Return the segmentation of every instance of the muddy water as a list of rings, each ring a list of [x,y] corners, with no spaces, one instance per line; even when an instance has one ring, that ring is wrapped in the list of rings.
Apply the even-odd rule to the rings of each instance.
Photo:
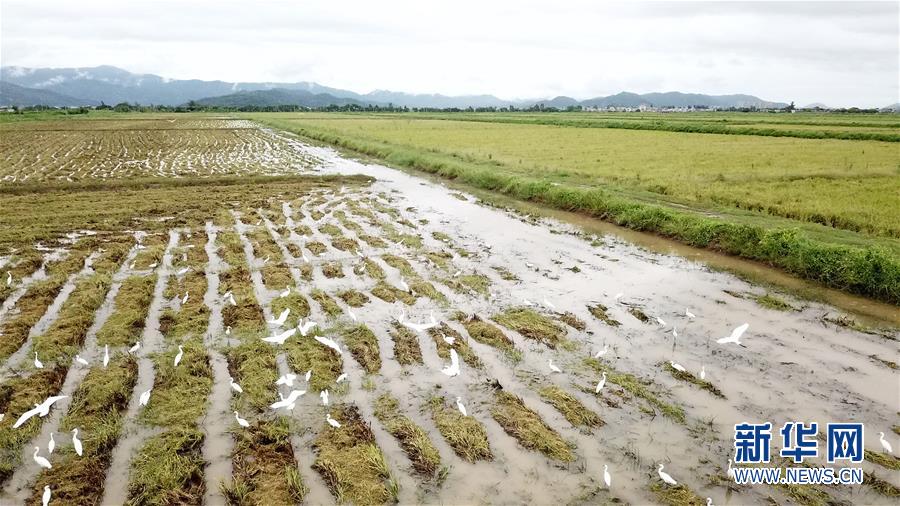
[[[67,250],[61,249],[52,249],[44,253],[41,265],[36,271],[26,276],[17,282],[14,290],[0,306],[0,324],[2,324],[6,316],[33,283],[43,280],[47,278],[46,268],[48,263],[60,260],[67,254]]]
[[[172,230],[164,253],[157,280],[141,338],[141,348],[137,351],[138,365],[138,375],[125,416],[125,420],[119,440],[112,454],[111,464],[105,478],[103,504],[125,504],[128,494],[128,476],[131,460],[135,452],[146,439],[158,433],[160,429],[147,427],[137,422],[142,407],[139,403],[139,396],[154,385],[155,373],[151,354],[158,352],[163,341],[163,337],[159,330],[159,320],[167,302],[164,295],[169,276],[173,273],[172,260],[172,250],[178,245],[181,231]]]
[[[22,448],[22,462],[28,462],[35,446],[45,447],[52,433],[57,445],[61,447],[71,444],[71,433],[59,433],[59,427],[63,414],[68,412],[72,400],[72,396],[91,368],[73,361],[67,372],[66,377],[60,391],[54,395],[67,396],[54,404],[52,412],[44,419],[40,433]],[[124,279],[130,274],[129,266],[139,250],[135,246],[130,249],[117,272],[113,275],[113,281],[86,335],[85,343],[79,353],[82,358],[95,365],[102,361],[102,356],[97,347],[97,334],[114,311],[114,302]],[[19,466],[4,488],[2,497],[6,500],[24,503],[32,493],[32,483],[40,471],[39,467],[31,465]],[[82,437],[89,436],[89,428],[80,428]]]
[[[223,300],[219,293],[219,273],[223,271],[224,264],[217,255],[216,239],[217,231],[211,222],[206,223],[206,232],[208,239],[205,248],[208,259],[208,265],[206,269],[207,290],[204,296],[204,302],[210,309],[209,324],[204,338],[213,374],[213,383],[209,398],[209,407],[201,423],[205,434],[203,450],[203,456],[207,464],[205,471],[206,488],[204,499],[205,504],[224,504],[225,498],[221,491],[219,484],[229,484],[232,476],[232,459],[233,439],[228,431],[230,427],[230,408],[231,392],[227,362],[224,356],[219,350],[222,345],[221,338],[224,337],[222,314]]]
[[[470,344],[486,363],[485,373],[463,370],[473,378],[456,382],[440,377],[441,362],[429,338],[421,335],[426,367],[401,368],[388,358],[379,387],[408,402],[406,413],[416,413],[419,400],[436,387],[448,396],[467,398],[472,412],[488,429],[499,456],[496,464],[455,464],[445,486],[425,501],[468,502],[475,500],[502,502],[519,493],[513,501],[560,502],[575,498],[580,490],[597,486],[605,463],[614,475],[613,495],[640,504],[654,499],[647,490],[658,463],[700,494],[712,496],[717,503],[763,503],[767,495],[783,496],[770,488],[746,489],[727,496],[724,487],[709,486],[707,476],[721,474],[732,450],[733,424],[745,421],[770,421],[777,426],[788,420],[865,422],[867,448],[879,452],[877,433],[897,424],[900,390],[897,373],[871,357],[897,361],[897,341],[824,323],[821,317],[857,307],[889,324],[895,318],[879,304],[847,302],[841,310],[824,303],[785,296],[797,311],[780,312],[724,292],[765,294],[765,289],[688,257],[659,252],[608,234],[595,246],[573,233],[579,229],[555,220],[537,221],[456,198],[441,185],[388,168],[344,159],[329,149],[305,147],[324,162],[322,171],[376,176],[371,193],[383,192],[398,200],[392,204],[413,221],[422,217],[429,222],[417,228],[431,250],[442,246],[429,238],[433,231],[445,232],[475,256],[453,259],[454,268],[482,273],[492,278],[493,299],[458,296],[436,284],[451,300],[450,308],[441,308],[423,299],[407,311],[411,320],[424,319],[432,309],[441,318],[452,308],[489,315],[504,307],[547,300],[560,311],[570,311],[589,324],[585,333],[569,329],[568,337],[577,343],[575,350],[549,350],[508,331],[524,354],[522,362],[514,366],[488,347]],[[478,386],[482,377],[495,378],[519,396],[565,438],[576,443],[577,462],[562,469],[538,454],[525,451],[495,424],[487,411],[492,393]],[[686,426],[644,412],[634,399],[612,409],[576,389],[590,386],[600,378],[582,366],[580,360],[608,344],[611,351],[605,357],[614,368],[650,381],[660,397],[686,409]],[[559,384],[605,418],[607,425],[586,434],[574,429],[531,391],[533,387],[548,382]],[[392,357],[385,326],[397,309],[375,299],[356,313],[380,335],[383,356]],[[722,390],[727,399],[720,399],[672,377],[661,366],[672,359],[696,374],[704,366],[709,380]],[[835,497],[876,504],[890,502],[866,486],[827,489]],[[622,325],[613,329],[588,314],[586,304],[599,300]],[[743,339],[746,348],[715,343],[745,321],[751,325]],[[317,272],[315,282],[331,291],[343,285],[365,290],[365,282],[355,279],[325,280]],[[521,280],[502,281],[491,266],[505,267]],[[638,321],[627,310],[637,306],[651,318],[651,324]],[[550,377],[546,362],[551,356],[564,373]],[[435,440],[440,438],[423,416],[417,418]],[[899,484],[900,478],[879,468],[879,475]],[[427,276],[428,266],[421,261],[415,268]],[[698,316],[693,320],[684,315],[686,307]],[[399,274],[382,264],[391,277]],[[454,461],[444,450],[441,457]]]

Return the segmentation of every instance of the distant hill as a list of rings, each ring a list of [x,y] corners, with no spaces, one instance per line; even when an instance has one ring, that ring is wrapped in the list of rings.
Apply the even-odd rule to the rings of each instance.
[[[717,107],[722,108],[737,107],[777,108],[786,107],[786,103],[766,101],[754,96],[741,94],[731,95],[710,95],[675,92],[639,94],[622,92],[615,95],[594,98],[582,101],[580,105],[600,108],[615,107],[639,107],[643,105],[658,107]]]
[[[199,105],[206,106],[233,107],[237,108],[251,106],[257,106],[261,107],[285,105],[294,105],[313,108],[323,107],[331,105],[346,105],[350,104],[365,105],[359,101],[347,98],[341,98],[325,93],[315,93],[304,90],[294,90],[277,88],[268,90],[243,91],[216,97],[211,97],[193,101]]]
[[[77,98],[46,90],[28,88],[5,82],[0,81],[0,106],[4,107],[15,106],[36,106],[40,105],[52,107],[66,107],[89,106],[100,105],[100,103],[92,100]]]
[[[247,106],[282,105],[333,104],[378,104],[422,108],[515,107],[522,108],[538,105],[563,109],[570,106],[615,107],[639,107],[643,105],[662,107],[783,107],[787,104],[767,101],[750,95],[728,95],[716,96],[675,92],[639,94],[625,92],[605,97],[598,97],[582,101],[564,96],[547,99],[507,100],[491,95],[450,96],[437,94],[414,94],[384,90],[379,90],[364,94],[309,82],[282,83],[266,82],[237,82],[170,79],[151,74],[137,74],[112,66],[77,68],[31,68],[11,66],[0,68],[0,82],[18,86],[7,92],[0,88],[0,104],[32,105],[37,92],[56,94],[43,96],[45,101],[56,96],[59,105],[85,105],[103,102],[111,106],[123,102],[146,105],[181,105],[193,101],[212,105]],[[24,93],[21,88],[33,90]]]
[[[900,112],[900,103],[896,103],[889,105],[882,108],[881,110],[888,111],[896,112]]]

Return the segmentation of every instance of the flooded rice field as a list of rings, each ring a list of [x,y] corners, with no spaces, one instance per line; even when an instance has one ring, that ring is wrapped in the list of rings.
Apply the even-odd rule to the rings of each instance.
[[[82,237],[16,273],[0,316],[4,355],[0,395],[0,473],[3,503],[38,503],[46,485],[60,504],[285,504],[289,503],[566,504],[735,504],[896,504],[900,460],[882,451],[878,431],[899,447],[896,309],[873,304],[865,317],[748,281],[684,255],[662,253],[590,226],[508,210],[428,179],[352,159],[271,130],[254,129],[246,133],[277,146],[275,158],[305,160],[313,176],[341,175],[297,191],[277,190],[218,202],[218,211],[144,234],[131,230]],[[864,422],[867,482],[858,486],[743,486],[727,477],[737,422]],[[51,396],[62,396],[44,416],[35,416],[13,428],[24,413]],[[3,275],[34,255],[24,247],[4,260]],[[747,323],[740,345],[716,342]],[[679,485],[666,485],[656,472],[661,463]],[[74,428],[85,445],[80,455],[72,444]],[[34,458],[35,448],[53,467],[43,469]],[[49,436],[55,435],[56,452],[47,454]],[[371,175],[371,183],[343,176]]]

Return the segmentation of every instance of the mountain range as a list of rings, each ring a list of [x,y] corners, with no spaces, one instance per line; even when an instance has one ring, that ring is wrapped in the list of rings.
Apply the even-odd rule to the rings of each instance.
[[[563,109],[569,106],[610,107],[637,107],[644,105],[663,107],[748,107],[771,108],[783,107],[788,104],[767,101],[751,95],[710,95],[674,92],[640,94],[624,92],[614,95],[583,100],[562,96],[549,99],[505,100],[492,95],[449,96],[437,94],[413,94],[383,90],[363,94],[309,82],[280,83],[270,82],[236,82],[170,79],[151,74],[137,74],[112,66],[77,68],[32,68],[9,66],[0,68],[0,106],[48,105],[56,107],[127,103],[146,105],[182,105],[192,101],[201,105],[234,107],[253,106],[296,105],[308,107],[320,107],[330,105],[389,105],[422,108],[515,107],[524,108],[536,105]]]

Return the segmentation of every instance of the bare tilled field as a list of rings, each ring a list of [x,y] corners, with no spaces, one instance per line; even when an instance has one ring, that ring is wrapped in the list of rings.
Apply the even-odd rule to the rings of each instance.
[[[39,504],[45,487],[52,489],[54,504],[288,504],[296,503],[575,504],[714,504],[894,504],[900,494],[900,459],[881,451],[877,432],[897,435],[896,333],[824,305],[763,288],[682,258],[650,252],[611,236],[593,235],[571,226],[481,204],[469,196],[386,167],[363,164],[241,120],[239,130],[186,128],[181,122],[231,124],[229,120],[189,119],[164,125],[85,129],[81,122],[63,122],[62,136],[85,136],[60,152],[66,168],[42,164],[58,149],[36,122],[3,134],[2,156],[31,160],[14,172],[3,162],[3,175],[34,180],[66,178],[60,173],[123,179],[95,185],[0,185],[0,358],[0,475],[3,503]],[[738,486],[728,476],[735,422],[781,422],[799,419],[813,421],[858,421],[866,423],[866,483],[857,487]],[[221,163],[193,178],[129,182],[126,176],[156,176],[155,170],[113,171],[126,155],[109,155],[105,174],[64,153],[108,135],[147,155],[139,141],[161,133],[173,141],[153,148],[168,165],[184,156],[226,160],[229,150],[247,154],[240,163]],[[746,322],[742,345],[716,342]],[[657,471],[661,463],[678,485],[665,484]],[[247,141],[211,146],[216,135]]]
[[[145,120],[95,120],[39,122],[0,126],[0,180],[6,183],[24,183],[53,180],[72,181],[99,179],[153,177],[207,177],[226,174],[255,175],[295,174],[309,169],[314,162],[302,152],[290,147],[291,141],[244,120],[210,118],[183,120],[167,119]]]

